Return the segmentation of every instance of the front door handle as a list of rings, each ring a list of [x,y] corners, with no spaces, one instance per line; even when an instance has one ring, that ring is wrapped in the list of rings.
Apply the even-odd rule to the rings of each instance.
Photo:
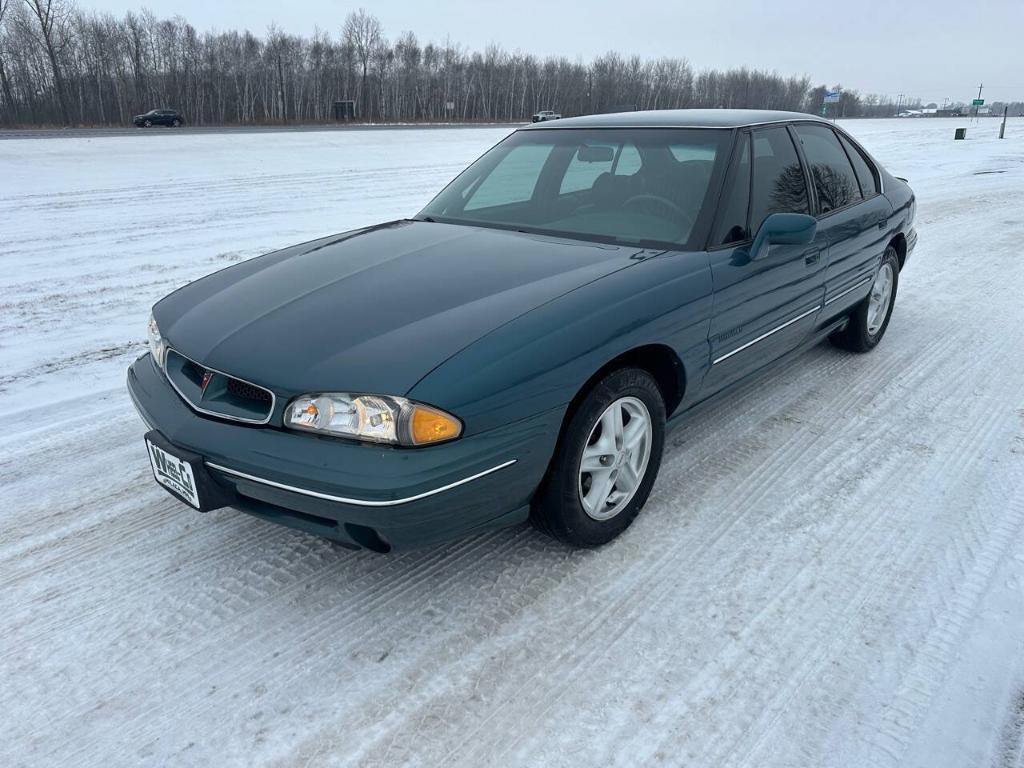
[[[810,266],[816,264],[820,259],[820,249],[812,252],[805,254],[805,265]]]

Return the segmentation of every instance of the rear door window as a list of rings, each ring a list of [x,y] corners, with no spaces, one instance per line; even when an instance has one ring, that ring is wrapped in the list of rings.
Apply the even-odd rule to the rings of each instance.
[[[836,135],[829,127],[819,125],[797,124],[794,129],[801,142],[805,156],[810,167],[811,175],[818,200],[819,213],[825,214],[859,201],[861,197],[860,187],[852,165]]]
[[[781,212],[810,213],[809,201],[804,173],[788,130],[784,126],[757,130],[753,135],[752,187],[750,205],[750,232],[756,233],[764,220],[772,213]]]

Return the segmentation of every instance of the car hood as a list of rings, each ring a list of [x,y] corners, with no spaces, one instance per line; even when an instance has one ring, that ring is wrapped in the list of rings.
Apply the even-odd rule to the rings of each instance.
[[[318,391],[349,391],[401,395],[442,362],[497,327],[580,286],[635,263],[638,249],[501,230],[418,221],[402,221],[310,242],[245,262],[184,286],[154,306],[154,315],[163,335],[174,349],[206,366],[287,393]]]

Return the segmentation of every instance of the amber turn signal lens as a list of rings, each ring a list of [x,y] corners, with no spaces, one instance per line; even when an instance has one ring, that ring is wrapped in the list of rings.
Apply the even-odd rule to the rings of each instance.
[[[412,440],[415,445],[421,445],[453,439],[461,433],[461,426],[458,421],[438,411],[417,405],[413,414],[411,426]]]

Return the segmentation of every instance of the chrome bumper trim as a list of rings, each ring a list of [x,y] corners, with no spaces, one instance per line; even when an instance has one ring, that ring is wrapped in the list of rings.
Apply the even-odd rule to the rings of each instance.
[[[412,496],[391,500],[368,500],[343,497],[288,485],[269,480],[242,472],[210,462],[205,462],[206,466],[217,471],[257,483],[287,491],[329,501],[353,505],[371,507],[383,507],[396,506],[423,499],[468,483],[517,463],[517,459],[512,459],[503,463],[452,483]]]
[[[823,306],[819,304],[813,308],[799,315],[776,327],[724,355],[713,360],[712,365],[717,364],[746,349],[793,324],[802,319],[820,310]]]

